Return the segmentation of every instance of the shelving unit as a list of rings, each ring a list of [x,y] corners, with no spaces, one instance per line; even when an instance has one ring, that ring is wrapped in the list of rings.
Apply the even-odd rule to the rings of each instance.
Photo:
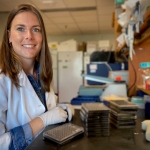
[[[133,55],[133,59],[132,62],[129,62],[129,89],[133,84],[135,79],[134,70],[132,66],[134,66],[136,73],[136,74],[138,73],[139,65],[142,62],[150,62],[150,49],[149,51],[150,45],[150,25],[149,27],[148,22],[150,22],[150,9],[148,9],[144,15],[144,22],[140,27],[140,33],[135,33],[135,37],[134,45],[135,55]],[[135,84],[135,87],[134,85],[130,91],[129,96],[135,95],[137,89],[142,91],[147,94],[150,95],[150,90],[146,90],[141,87],[137,87]],[[141,39],[135,39],[138,37],[140,37],[141,35]],[[139,48],[141,49],[143,50],[139,50]]]
[[[116,40],[119,35],[122,34],[122,28],[120,24],[118,23],[118,19],[116,19],[116,15],[117,14],[113,13],[112,20],[112,27],[114,27],[115,39],[115,46],[116,52],[120,52],[123,48],[127,47],[127,46],[125,42],[120,46],[118,48],[118,42]],[[124,10],[121,11],[124,12]]]
[[[150,62],[150,9],[148,9],[145,13],[143,17],[143,19],[144,23],[140,26],[140,31],[139,33],[135,33],[134,36],[135,40],[134,41],[134,47],[135,55],[133,55],[133,57],[132,61],[129,61],[129,89],[132,85],[132,87],[129,93],[129,96],[135,95],[137,89],[136,84],[133,86],[135,79],[135,73],[137,74],[139,67],[139,63],[142,62]],[[114,29],[115,36],[115,40],[116,40],[119,35],[120,33],[121,35],[121,26],[119,25],[114,12],[113,17],[113,22],[112,22]],[[116,52],[118,52],[122,50],[123,48],[127,47],[126,43],[122,44],[119,48],[118,45],[119,44],[115,41],[115,46]],[[139,87],[137,88],[144,92],[150,95],[150,91]],[[134,65],[134,70],[133,68]]]
[[[134,44],[137,45],[138,43],[138,45],[145,41],[146,40],[150,37],[150,26],[148,25],[148,21],[150,21],[150,9],[148,9],[144,15],[143,19],[144,17],[144,22],[140,27],[140,33],[135,33],[134,37],[135,35],[135,39]],[[141,39],[136,39],[136,37],[140,37],[141,35]]]
[[[144,18],[144,22],[140,27],[140,31],[139,33],[135,33],[134,35],[135,39],[134,44],[137,45],[138,45],[150,38],[150,29],[148,23],[149,20],[150,22],[150,9],[148,9],[144,15],[143,18]],[[114,22],[115,34],[116,39],[118,35],[121,34],[121,27],[118,23],[117,18]],[[119,47],[117,46],[117,42],[116,45],[116,50],[117,52],[122,50],[123,48],[127,46],[126,43],[125,43]],[[138,38],[141,37],[140,39]]]

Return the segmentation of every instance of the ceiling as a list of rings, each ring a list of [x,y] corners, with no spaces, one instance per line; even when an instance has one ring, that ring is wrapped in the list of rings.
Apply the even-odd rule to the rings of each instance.
[[[23,3],[29,3],[34,5],[40,10],[44,20],[47,34],[50,35],[62,35],[83,34],[104,33],[113,33],[114,29],[112,27],[112,13],[114,12],[115,8],[115,1],[113,0],[0,0],[0,13],[4,12],[8,12],[12,9],[17,5]],[[49,1],[53,3],[49,3],[46,1]]]

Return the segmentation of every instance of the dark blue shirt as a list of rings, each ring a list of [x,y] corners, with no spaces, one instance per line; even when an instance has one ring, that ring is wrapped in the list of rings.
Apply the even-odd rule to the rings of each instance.
[[[45,111],[47,111],[47,109],[45,97],[45,92],[42,90],[40,80],[40,73],[39,75],[40,71],[40,68],[38,64],[37,65],[36,67],[35,65],[37,72],[36,74],[37,78],[37,83],[35,80],[31,75],[27,75],[27,76],[35,91],[41,101],[45,107]]]

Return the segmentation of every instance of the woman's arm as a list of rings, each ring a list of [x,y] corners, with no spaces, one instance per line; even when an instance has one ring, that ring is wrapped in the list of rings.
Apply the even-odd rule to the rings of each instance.
[[[29,122],[29,124],[32,130],[33,137],[35,137],[44,127],[44,126],[43,122],[41,118],[38,117]]]

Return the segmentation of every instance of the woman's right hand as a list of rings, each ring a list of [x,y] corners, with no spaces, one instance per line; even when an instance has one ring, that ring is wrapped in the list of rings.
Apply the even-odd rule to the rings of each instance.
[[[45,128],[48,124],[49,125],[58,123],[65,122],[68,117],[67,112],[63,110],[63,109],[59,107],[56,107],[46,112],[39,116],[42,120]]]

